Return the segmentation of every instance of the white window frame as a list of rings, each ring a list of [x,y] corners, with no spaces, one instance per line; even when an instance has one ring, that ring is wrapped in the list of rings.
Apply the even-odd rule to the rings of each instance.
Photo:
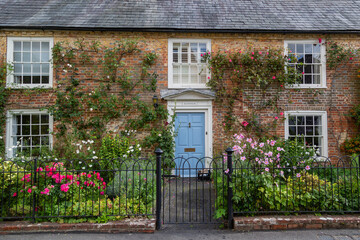
[[[6,87],[9,88],[52,88],[53,86],[53,76],[52,55],[52,49],[54,45],[54,43],[53,38],[49,37],[8,37],[7,40],[7,62],[12,65],[14,60],[13,56],[14,50],[14,41],[44,41],[42,42],[48,41],[49,43],[50,58],[49,59],[49,83],[47,84],[21,84],[15,83],[14,78],[14,73],[12,73],[7,76]]]
[[[8,110],[7,112],[6,127],[6,156],[9,158],[13,158],[13,154],[12,150],[8,150],[13,146],[11,140],[12,140],[11,136],[12,130],[12,121],[13,115],[22,114],[31,114],[35,113],[36,114],[48,114],[49,116],[49,141],[50,149],[54,148],[53,147],[53,134],[52,136],[53,128],[53,116],[49,114],[47,110],[31,109],[18,109],[14,110]]]
[[[201,88],[206,89],[210,88],[206,86],[206,82],[205,84],[181,84],[183,83],[178,84],[174,84],[173,81],[173,44],[176,43],[181,43],[185,42],[194,43],[205,43],[207,48],[207,51],[211,51],[211,40],[209,39],[168,39],[168,88]],[[207,75],[206,76],[206,81],[207,81],[210,74],[206,66]]]
[[[286,88],[319,88],[327,88],[326,81],[326,50],[325,41],[326,40],[322,39],[322,43],[320,45],[321,64],[320,73],[320,84],[297,84],[287,85]],[[288,44],[294,43],[295,44],[319,44],[319,40],[285,40],[284,43],[284,55],[288,57]]]
[[[323,139],[323,151],[321,155],[321,156],[326,157],[328,157],[328,136],[327,117],[327,112],[325,111],[286,111],[285,114],[285,139],[288,139],[289,137],[289,125],[288,123],[289,115],[294,116],[308,116],[321,115],[322,123],[322,127],[323,127],[322,131]]]

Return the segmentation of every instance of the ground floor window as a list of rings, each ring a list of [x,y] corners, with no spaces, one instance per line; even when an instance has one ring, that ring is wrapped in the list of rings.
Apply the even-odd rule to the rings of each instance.
[[[285,113],[286,118],[285,127],[285,138],[302,142],[306,148],[313,148],[318,156],[327,156],[327,115],[325,111],[289,111]]]
[[[8,111],[7,118],[7,135],[6,133],[7,141],[7,157],[14,157],[20,155],[27,157],[39,155],[41,152],[48,151],[52,146],[52,137],[51,133],[53,129],[53,118],[46,111],[34,110],[12,110]]]

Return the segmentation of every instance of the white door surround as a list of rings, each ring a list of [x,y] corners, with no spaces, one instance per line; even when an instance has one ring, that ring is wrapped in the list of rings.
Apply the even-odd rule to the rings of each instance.
[[[207,90],[200,91],[202,90],[184,89],[186,90],[175,91],[170,93],[166,91],[161,91],[161,97],[167,101],[167,107],[169,112],[171,116],[176,112],[203,112],[205,115],[205,157],[212,158],[212,152],[213,148],[212,145],[213,141],[212,122],[212,101],[215,97],[211,91]],[[206,160],[205,167],[208,167],[210,160]]]

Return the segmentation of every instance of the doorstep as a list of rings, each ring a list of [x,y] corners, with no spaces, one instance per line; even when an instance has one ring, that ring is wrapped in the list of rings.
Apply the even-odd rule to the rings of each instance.
[[[360,229],[360,215],[324,215],[320,216],[310,215],[286,216],[273,216],[269,215],[265,216],[245,217],[234,217],[234,230],[239,231],[245,231],[268,230],[279,230],[302,229]]]
[[[104,233],[131,233],[135,232],[146,233],[153,233],[155,230],[155,219],[139,218],[141,219],[136,218],[132,219],[127,219],[119,221],[113,221],[106,223],[49,223],[51,222],[34,223],[27,221],[4,221],[0,222],[0,234],[43,233],[73,232],[81,232]]]

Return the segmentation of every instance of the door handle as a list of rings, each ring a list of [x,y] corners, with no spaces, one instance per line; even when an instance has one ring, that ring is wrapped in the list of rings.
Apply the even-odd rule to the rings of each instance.
[[[191,123],[189,121],[189,128],[191,128]]]

